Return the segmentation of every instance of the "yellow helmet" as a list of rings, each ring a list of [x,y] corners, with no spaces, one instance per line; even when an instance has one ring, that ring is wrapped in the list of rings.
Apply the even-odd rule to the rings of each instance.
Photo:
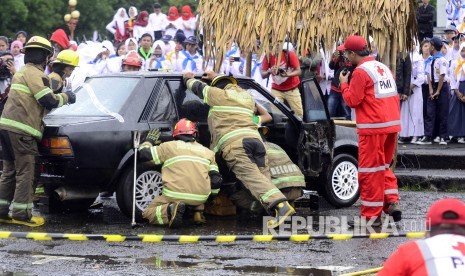
[[[238,82],[237,81],[235,78],[228,75],[218,75],[212,80],[211,85],[212,86],[216,86],[220,80],[224,80],[225,79],[229,80],[232,84],[237,85]]]
[[[40,48],[45,50],[51,53],[53,53],[53,49],[51,44],[50,41],[42,37],[38,36],[34,36],[32,37],[31,37],[24,47],[24,51],[25,50],[29,48]]]
[[[79,56],[75,51],[71,50],[63,50],[57,55],[56,59],[52,62],[53,64],[58,63],[76,67],[79,63]]]

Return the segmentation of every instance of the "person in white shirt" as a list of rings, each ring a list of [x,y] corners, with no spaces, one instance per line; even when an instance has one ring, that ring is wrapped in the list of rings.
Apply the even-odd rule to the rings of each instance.
[[[456,59],[452,61],[451,70],[451,90],[452,90],[449,108],[448,125],[448,135],[452,136],[457,139],[457,143],[465,143],[465,95],[465,43],[460,44],[460,56]]]
[[[133,51],[137,51],[138,49],[138,43],[136,39],[132,38],[128,38],[125,42],[125,44],[126,52]]]
[[[134,21],[137,19],[138,11],[136,7],[132,6],[129,9],[129,19],[125,21],[125,29],[128,36],[128,38],[132,38],[133,36]]]
[[[171,6],[169,10],[166,19],[165,24],[163,27],[164,31],[165,31],[164,35],[169,35],[173,37],[175,36],[177,30],[180,28],[181,20],[179,16],[178,10],[175,6]]]
[[[124,8],[120,8],[116,13],[113,18],[113,19],[106,27],[106,29],[114,35],[115,42],[118,43],[123,42],[127,37],[126,31],[125,28],[125,23],[129,18],[127,13],[125,9]]]
[[[142,11],[138,16],[136,21],[134,22],[133,35],[136,40],[139,41],[142,36],[147,33],[151,35],[153,41],[153,31],[152,31],[148,21],[149,17],[149,15],[147,11]]]
[[[183,31],[185,36],[188,38],[191,36],[194,36],[194,34],[196,26],[196,19],[194,15],[192,14],[190,6],[187,5],[182,7],[181,14],[181,19],[179,28]]]
[[[184,72],[188,71],[196,73],[203,73],[203,58],[197,51],[197,39],[193,36],[189,36],[185,41],[185,50],[180,51],[178,57],[176,61],[176,65],[175,72]]]
[[[153,50],[152,55],[149,60],[148,63],[147,69],[168,70],[173,70],[173,66],[169,59],[167,59],[165,55],[166,53],[166,46],[164,42],[160,40],[156,41],[155,41],[152,47]]]
[[[149,19],[149,25],[151,29],[153,32],[152,37],[153,37],[155,41],[161,39],[161,38],[163,34],[163,29],[165,25],[166,20],[166,15],[161,12],[161,6],[159,3],[155,3],[153,6],[154,11],[155,12],[150,14]]]

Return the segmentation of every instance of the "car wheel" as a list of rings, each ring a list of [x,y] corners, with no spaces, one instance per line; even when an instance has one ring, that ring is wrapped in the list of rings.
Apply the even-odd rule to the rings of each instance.
[[[153,200],[157,196],[161,195],[163,185],[162,182],[161,173],[154,168],[153,166],[147,163],[143,163],[137,165],[136,192],[136,220],[141,221],[142,219],[142,213]],[[116,192],[116,197],[117,203],[122,213],[128,217],[132,218],[133,194],[133,184],[134,170],[132,164],[129,169],[128,167],[120,179]]]
[[[336,207],[348,207],[353,205],[358,200],[360,193],[358,179],[358,160],[349,154],[340,154],[334,158],[332,167],[327,179],[325,187],[325,195],[328,201]]]

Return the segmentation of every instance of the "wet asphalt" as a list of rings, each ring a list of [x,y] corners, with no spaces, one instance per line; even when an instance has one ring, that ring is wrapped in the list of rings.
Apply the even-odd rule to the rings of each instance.
[[[382,266],[383,262],[399,245],[410,240],[406,238],[389,238],[387,239],[354,239],[338,241],[332,240],[313,240],[301,243],[289,242],[270,242],[264,243],[243,241],[232,243],[203,242],[186,244],[174,242],[148,243],[137,242],[75,241],[60,240],[56,241],[44,241],[0,239],[0,275],[188,275],[335,275]],[[249,219],[239,219],[235,217],[207,217],[208,223],[204,226],[185,225],[183,229],[168,229],[144,224],[133,230],[128,220],[111,210],[114,198],[104,202],[106,206],[80,213],[73,213],[46,215],[47,225],[31,230],[36,232],[134,235],[144,233],[170,235],[230,235],[263,234],[262,221],[255,222]],[[429,206],[436,200],[448,197],[453,197],[465,200],[465,194],[459,193],[424,192],[401,192],[401,202],[403,210],[403,223],[399,224],[398,232],[422,230],[424,216]],[[304,208],[298,209],[298,214],[303,217],[312,216],[316,222],[319,218],[353,216],[358,214],[360,206],[357,204],[349,208],[337,209],[324,209],[315,212]],[[30,231],[28,227],[0,224],[0,231]],[[328,226],[327,220],[326,223],[314,223],[311,228],[315,231]],[[306,229],[298,232],[305,233]]]

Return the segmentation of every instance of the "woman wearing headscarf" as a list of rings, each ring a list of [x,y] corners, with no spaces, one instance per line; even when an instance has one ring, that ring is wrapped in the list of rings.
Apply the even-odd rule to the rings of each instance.
[[[18,40],[13,41],[10,48],[10,51],[14,58],[14,64],[16,71],[19,71],[24,65],[24,55],[25,54],[21,53],[21,49],[23,49],[23,44]]]
[[[130,51],[137,51],[139,46],[137,40],[134,38],[128,38],[125,42],[126,53],[128,53]]]
[[[170,7],[168,12],[167,19],[165,22],[165,26],[163,26],[165,33],[163,34],[168,35],[169,35],[173,37],[175,36],[177,30],[180,28],[181,20],[179,16],[178,10],[175,6],[171,6],[173,7]]]
[[[113,18],[113,19],[106,27],[106,29],[114,35],[115,41],[116,43],[120,43],[124,41],[128,38],[128,34],[126,32],[124,22],[129,19],[129,17],[125,9],[124,8],[120,8],[116,13]]]
[[[448,134],[456,138],[459,143],[465,143],[465,74],[465,42],[460,45],[460,57],[455,60],[452,60],[451,69],[451,88],[452,92],[451,94],[449,106],[448,127]]]
[[[166,57],[166,46],[164,42],[160,40],[156,41],[155,41],[152,48],[153,50],[151,58],[149,59],[149,63],[147,69],[157,69],[172,70],[173,68],[172,63]]]
[[[94,61],[94,65],[96,66],[94,68],[99,74],[111,72],[110,68],[108,68],[108,60],[111,58],[109,57],[115,54],[115,51],[113,45],[110,41],[106,40],[102,42],[102,46],[101,51],[97,56]]]
[[[15,40],[19,40],[22,44],[23,45],[25,45],[27,41],[28,37],[28,36],[27,32],[23,31],[19,31],[16,33]]]
[[[138,42],[140,38],[141,38],[143,34],[147,33],[151,35],[153,41],[153,32],[152,32],[148,23],[149,15],[147,11],[143,11],[137,16],[137,20],[134,22],[134,26],[133,33],[134,37]]]
[[[134,21],[136,20],[138,13],[137,8],[133,6],[132,5],[129,9],[129,19],[124,22],[124,24],[126,32],[127,33],[129,38],[133,38],[134,37],[133,35]]]
[[[187,38],[191,36],[194,36],[194,32],[196,27],[196,19],[194,15],[192,14],[190,6],[187,5],[182,7],[181,14],[181,20],[179,28],[183,30],[184,34]]]

